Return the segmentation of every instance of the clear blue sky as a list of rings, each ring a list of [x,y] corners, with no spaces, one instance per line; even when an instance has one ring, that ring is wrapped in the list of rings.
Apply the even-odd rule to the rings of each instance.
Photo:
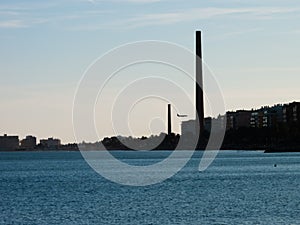
[[[153,39],[173,42],[184,46],[193,51],[194,45],[194,31],[200,28],[203,32],[204,50],[204,59],[216,76],[223,91],[227,110],[257,108],[261,106],[300,100],[300,2],[289,0],[244,1],[240,0],[189,0],[80,0],[26,1],[2,0],[0,4],[0,74],[1,78],[0,89],[0,133],[17,134],[22,138],[27,134],[32,134],[42,138],[53,136],[59,137],[65,142],[74,141],[72,126],[72,105],[74,93],[78,82],[85,70],[92,61],[112,48],[128,42]]]

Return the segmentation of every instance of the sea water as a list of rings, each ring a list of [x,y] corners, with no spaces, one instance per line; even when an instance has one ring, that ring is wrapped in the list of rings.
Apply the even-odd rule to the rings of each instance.
[[[153,224],[186,224],[190,225],[197,224],[300,224],[300,153],[286,153],[266,154],[256,151],[226,151],[220,152],[209,168],[202,172],[197,171],[202,153],[196,153],[184,168],[174,176],[161,183],[144,187],[123,186],[104,179],[87,164],[79,152],[0,152],[0,224],[35,224],[39,225],[62,224],[126,224],[130,225]],[[162,160],[171,153],[166,151],[156,151],[147,153],[116,151],[113,155],[128,164],[138,164],[145,165],[155,163]]]

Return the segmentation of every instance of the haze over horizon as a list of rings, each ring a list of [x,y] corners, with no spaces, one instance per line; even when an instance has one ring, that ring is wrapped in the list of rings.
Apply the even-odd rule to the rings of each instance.
[[[284,1],[274,0],[245,2],[236,0],[223,1],[219,0],[207,1],[196,1],[170,0],[68,0],[45,2],[30,0],[25,2],[18,0],[11,1],[5,0],[0,3],[0,69],[1,81],[0,85],[1,105],[0,133],[17,134],[22,138],[28,134],[33,134],[39,138],[56,137],[62,139],[63,143],[74,142],[72,123],[72,107],[74,95],[79,81],[87,67],[97,58],[113,48],[129,42],[145,40],[161,40],[178,44],[194,52],[194,30],[203,30],[203,57],[218,81],[224,96],[226,110],[248,109],[300,100],[300,68],[299,64],[300,54],[300,28],[299,21],[300,4],[290,0]],[[193,95],[193,84],[184,81],[183,84],[191,95]],[[144,118],[137,118],[136,134],[144,134],[139,124]],[[111,83],[111,90],[122,88],[122,82]],[[101,127],[108,137],[112,131],[106,127]],[[157,115],[165,116],[165,108],[161,107]],[[159,122],[155,130],[163,127]],[[152,106],[147,109],[151,113]],[[179,128],[174,126],[175,132]]]

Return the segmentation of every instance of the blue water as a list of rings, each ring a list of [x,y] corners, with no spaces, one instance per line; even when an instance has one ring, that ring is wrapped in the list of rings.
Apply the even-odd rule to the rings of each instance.
[[[90,168],[78,152],[0,152],[0,224],[35,224],[39,225],[60,224],[126,224],[130,225],[153,224],[257,224],[300,224],[300,153],[266,154],[260,152],[221,152],[211,166],[205,172],[198,172],[199,158],[199,152],[194,156],[184,169],[171,178],[159,184],[145,187],[133,187],[116,184],[104,179]],[[162,160],[169,152],[135,153],[114,152],[116,156],[132,164],[138,163],[147,164]]]

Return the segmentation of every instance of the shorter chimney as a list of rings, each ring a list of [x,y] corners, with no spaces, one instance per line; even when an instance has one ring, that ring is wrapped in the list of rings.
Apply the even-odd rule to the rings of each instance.
[[[167,112],[168,116],[167,114],[168,118],[168,135],[170,135],[172,131],[171,124],[172,123],[171,120],[171,104],[168,104],[168,114]]]

